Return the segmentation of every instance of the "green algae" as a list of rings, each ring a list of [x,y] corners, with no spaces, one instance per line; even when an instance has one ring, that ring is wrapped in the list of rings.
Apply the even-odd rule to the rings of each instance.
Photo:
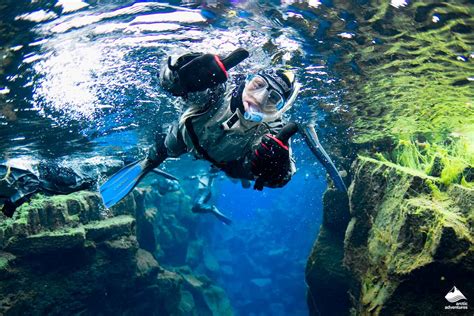
[[[0,271],[5,269],[8,268],[9,264],[9,259],[2,256],[0,256]]]
[[[360,47],[357,56],[359,64],[364,67],[365,81],[354,77],[355,86],[349,100],[354,115],[355,133],[354,142],[359,143],[371,142],[390,134],[396,139],[409,137],[423,132],[431,141],[438,142],[451,132],[461,133],[469,139],[471,145],[474,141],[474,109],[472,101],[474,94],[469,81],[474,69],[473,63],[457,57],[463,55],[468,57],[472,49],[467,38],[460,34],[453,36],[452,29],[466,22],[461,19],[452,19],[440,27],[421,32],[411,26],[414,18],[409,10],[404,13],[393,14],[394,21],[384,21],[389,25],[396,25],[399,34],[387,35],[374,34],[374,30],[367,27],[360,31],[384,39],[384,45],[377,47],[370,45]],[[462,6],[450,6],[449,10],[464,14],[466,8]],[[387,13],[390,7],[380,7],[381,12]],[[376,59],[378,64],[371,63]]]
[[[474,148],[463,138],[452,137],[444,146],[428,143],[430,142],[421,142],[411,139],[400,139],[393,151],[386,153],[377,153],[376,158],[384,162],[392,162],[401,166],[419,171],[425,174],[440,178],[440,182],[445,185],[449,185],[453,183],[459,184],[466,187],[472,187],[474,184],[473,179],[467,178],[468,174],[474,167]]]
[[[118,216],[98,221],[95,221],[85,225],[84,226],[85,229],[105,229],[110,227],[126,225],[132,225],[135,221],[133,217],[128,215],[120,215],[122,216]]]
[[[87,239],[96,241],[99,240],[111,239],[118,236],[131,235],[135,223],[135,219],[131,216],[127,215],[123,215],[119,216],[106,219],[100,221],[92,222],[83,226],[86,232],[86,237]]]
[[[50,237],[68,237],[82,235],[80,236],[85,236],[85,231],[83,227],[75,227],[73,228],[69,227],[66,227],[52,231],[43,231],[37,234],[32,235],[28,236],[28,238],[33,239],[37,238]]]
[[[472,87],[474,68],[472,53],[472,35],[459,29],[469,29],[474,23],[474,18],[467,2],[443,3],[435,6],[425,1],[418,1],[399,11],[388,3],[362,9],[342,2],[337,4],[355,14],[357,21],[367,21],[360,24],[357,33],[365,38],[365,42],[347,44],[348,53],[341,58],[346,64],[354,60],[361,69],[361,73],[345,72],[346,97],[347,109],[351,115],[347,123],[353,131],[351,141],[356,144],[392,143],[391,148],[380,153],[386,159],[402,166],[423,171],[430,175],[429,168],[435,156],[442,157],[443,169],[439,175],[443,185],[458,184],[468,187],[473,187],[472,177],[467,177],[465,173],[474,167],[474,91]],[[430,21],[433,15],[441,15],[441,23]],[[376,45],[372,40],[377,37],[384,44]],[[427,147],[421,149],[421,143]],[[446,20],[443,15],[450,15]]]

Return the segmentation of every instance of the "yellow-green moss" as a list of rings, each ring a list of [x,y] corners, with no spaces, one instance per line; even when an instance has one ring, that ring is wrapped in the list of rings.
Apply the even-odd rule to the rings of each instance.
[[[474,148],[470,146],[466,139],[458,137],[451,137],[448,145],[442,146],[425,142],[420,142],[410,139],[400,139],[398,144],[392,152],[388,153],[378,153],[374,156],[381,161],[386,162],[392,162],[401,166],[422,172],[427,175],[433,175],[440,178],[441,183],[445,185],[456,183],[470,188],[474,183],[466,180],[466,173],[474,167]]]
[[[468,187],[473,187],[472,176],[468,179],[464,173],[469,168],[474,168],[474,91],[472,87],[472,75],[474,71],[474,64],[471,57],[472,49],[470,36],[455,30],[460,25],[468,25],[474,23],[474,19],[466,6],[455,2],[436,7],[436,14],[464,15],[464,17],[452,18],[436,25],[432,24],[425,30],[421,31],[413,25],[417,7],[426,7],[426,2],[421,2],[411,4],[402,13],[386,3],[373,9],[370,21],[377,22],[383,21],[384,28],[397,30],[392,34],[382,34],[370,25],[361,25],[358,32],[368,38],[380,38],[383,45],[375,45],[369,42],[357,46],[353,57],[344,56],[346,63],[354,58],[363,71],[363,78],[357,74],[350,73],[346,79],[349,93],[346,98],[353,121],[349,122],[354,131],[353,142],[370,144],[388,139],[394,140],[395,150],[380,153],[374,157],[389,161],[430,174],[430,168],[436,154],[442,159],[443,168],[439,176],[443,185],[458,184]],[[361,11],[357,8],[353,8],[349,11],[357,15]],[[364,20],[362,15],[357,19]]]

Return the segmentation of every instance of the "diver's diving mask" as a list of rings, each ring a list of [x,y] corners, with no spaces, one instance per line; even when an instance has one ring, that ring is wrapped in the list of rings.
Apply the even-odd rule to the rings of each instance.
[[[267,122],[272,121],[278,118],[291,107],[299,91],[300,86],[296,83],[292,93],[286,101],[283,95],[284,92],[275,85],[270,83],[268,79],[258,74],[247,75],[245,86],[242,96],[246,106],[245,107],[244,119],[255,122]]]

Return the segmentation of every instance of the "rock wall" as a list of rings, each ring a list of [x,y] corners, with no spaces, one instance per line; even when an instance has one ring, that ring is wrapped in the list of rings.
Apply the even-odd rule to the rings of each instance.
[[[444,307],[451,304],[443,297],[456,285],[468,299],[474,296],[474,236],[473,232],[474,212],[474,190],[457,185],[443,186],[438,178],[428,176],[422,173],[390,163],[359,157],[352,169],[354,177],[349,192],[350,222],[342,220],[333,225],[334,221],[325,218],[321,231],[307,265],[307,280],[310,287],[309,296],[309,307],[313,305],[312,314],[333,315],[353,314],[358,315],[406,315],[413,314],[440,315],[451,312]],[[343,219],[346,213],[341,199],[325,202],[325,213],[331,214],[338,211]],[[334,294],[341,298],[344,305],[334,305]],[[469,310],[458,310],[460,314],[468,314]],[[342,240],[342,230],[346,234]],[[330,190],[326,195],[331,196]]]
[[[308,289],[307,298],[310,315],[348,315],[350,307],[350,299],[348,291],[352,281],[350,273],[343,264],[344,252],[344,239],[345,229],[349,221],[349,210],[347,196],[334,189],[330,189],[324,193],[323,204],[323,221],[317,238],[307,262],[306,269],[306,281],[308,285]]]
[[[184,265],[161,267],[156,259],[173,262],[171,255],[186,257],[186,249],[191,246],[189,232],[193,224],[188,197],[180,191],[160,195],[147,188],[146,190],[136,190],[123,201],[110,210],[104,209],[99,196],[95,193],[83,191],[63,196],[35,196],[31,201],[18,209],[13,219],[1,218],[0,225],[0,315],[40,314],[131,315],[232,315],[232,310],[224,292],[203,275],[195,275],[192,269]]]

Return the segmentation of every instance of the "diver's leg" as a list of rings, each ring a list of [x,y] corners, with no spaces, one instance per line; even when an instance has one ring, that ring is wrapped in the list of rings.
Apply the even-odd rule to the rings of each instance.
[[[245,179],[241,179],[241,182],[242,188],[247,189],[251,187],[251,184],[249,180]]]
[[[6,216],[10,218],[14,216],[13,215],[17,208],[29,200],[32,195],[37,192],[24,193],[20,192],[20,193],[15,195],[8,199],[4,201],[4,204],[1,210],[2,213]]]
[[[174,124],[169,130],[164,141],[164,146],[166,147],[167,155],[170,157],[178,157],[187,152],[187,148],[185,143],[183,139],[182,132],[178,124]]]
[[[193,207],[192,208],[192,212],[197,213],[211,213],[224,223],[229,225],[233,222],[221,212],[215,206],[208,204],[212,194],[211,190],[211,186],[213,181],[213,176],[207,175],[200,179],[199,185],[198,194],[194,201]]]
[[[61,161],[55,160],[50,160],[46,161],[42,161],[38,166],[39,176],[41,189],[52,194],[68,194],[82,190],[88,190],[94,188],[97,183],[97,170],[95,167],[86,165],[85,163],[81,162],[82,165],[65,166]]]
[[[179,126],[175,123],[170,129],[167,134],[160,133],[156,135],[155,144],[150,147],[147,158],[149,164],[153,169],[159,166],[166,158],[171,157],[178,157],[186,152],[186,146],[183,140],[179,130]]]
[[[100,188],[100,192],[105,206],[109,208],[115,205],[131,192],[144,176],[157,167],[168,157],[176,157],[186,152],[186,147],[181,145],[185,143],[181,141],[171,133],[168,133],[168,135],[162,134],[157,135],[155,144],[150,148],[146,158],[136,161],[124,167],[107,180]]]
[[[193,210],[195,205],[196,207],[196,209],[202,208],[200,207],[205,204],[209,201],[209,200],[211,196],[210,190],[204,189],[200,189],[199,188],[198,193],[194,201],[194,203]]]
[[[212,206],[212,210],[211,212],[220,220],[224,223],[228,225],[230,225],[232,222],[232,220],[226,216],[221,212],[218,210],[216,206]]]
[[[232,220],[226,216],[221,212],[216,207],[212,205],[199,203],[195,203],[192,208],[193,213],[212,213],[217,218],[224,223],[228,225],[232,224]]]

